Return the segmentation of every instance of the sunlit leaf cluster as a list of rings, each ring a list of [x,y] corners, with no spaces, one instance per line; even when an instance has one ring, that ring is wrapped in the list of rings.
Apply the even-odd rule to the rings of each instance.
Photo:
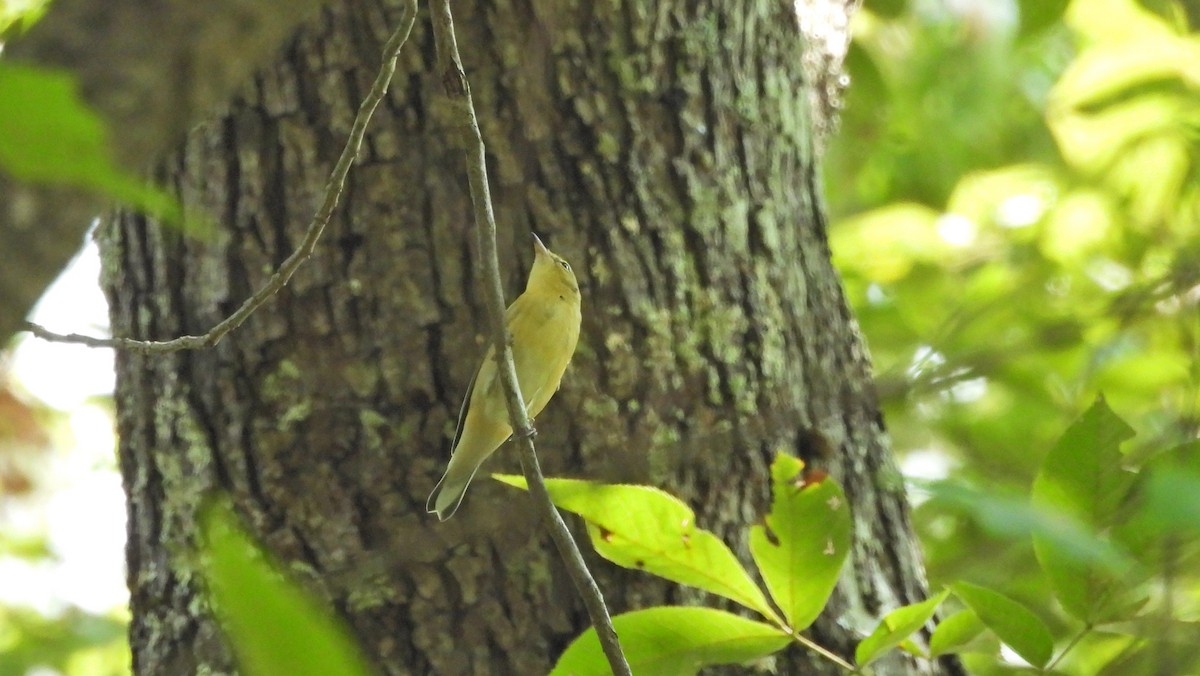
[[[882,393],[902,448],[939,448],[970,468],[1010,480],[1028,480],[1039,457],[1018,448],[1043,449],[1099,390],[1132,419],[1147,441],[1184,440],[1197,420],[1197,310],[1200,271],[1197,114],[1200,90],[1193,53],[1199,40],[1174,14],[1158,15],[1131,0],[1101,0],[1058,3],[1033,0],[1012,5],[1018,16],[991,20],[972,14],[955,16],[944,2],[913,2],[891,19],[864,10],[849,61],[853,80],[840,134],[827,164],[830,204],[838,217],[832,232],[834,254],[876,359]],[[1038,20],[1021,21],[1030,10],[1043,13]],[[952,3],[963,8],[1006,3]],[[1048,22],[1054,5],[1064,12]]]
[[[1041,463],[1029,497],[999,496],[954,479],[924,485],[932,497],[929,509],[966,515],[986,533],[1015,547],[1031,546],[1045,589],[1028,603],[1037,614],[1019,622],[1057,648],[1056,673],[1088,675],[1098,673],[1124,674],[1189,673],[1200,668],[1200,645],[1183,637],[1195,637],[1200,610],[1196,594],[1200,578],[1200,442],[1159,449],[1138,458],[1124,452],[1133,430],[1100,399],[1066,430]],[[1001,663],[995,650],[984,645],[970,650],[968,662],[980,673],[992,673]],[[1039,667],[1048,664],[1031,658],[1045,654],[1022,649],[991,622],[986,623],[1024,659]],[[971,608],[978,611],[962,593],[961,582],[950,585]]]
[[[804,634],[826,607],[848,559],[852,527],[850,507],[840,486],[830,478],[806,476],[801,460],[780,454],[771,466],[773,502],[763,524],[750,527],[750,552],[770,596],[770,602],[725,544],[712,533],[695,526],[692,511],[674,497],[651,487],[601,484],[581,480],[551,479],[546,484],[556,505],[583,518],[596,551],[611,562],[729,598],[762,617],[762,622],[706,607],[657,607],[618,614],[613,621],[634,673],[693,675],[706,666],[759,661],[792,645],[813,651],[849,672],[876,673],[871,665],[891,650],[902,650],[928,660],[983,643],[995,649],[997,636],[1031,662],[1045,665],[1055,645],[1048,629],[1029,609],[993,590],[963,582],[929,599],[889,611],[857,645],[852,663],[830,652]],[[576,638],[559,659],[552,673],[567,675],[607,674],[609,669],[593,629]],[[924,638],[919,633],[930,628],[935,614],[952,592],[965,608]],[[507,475],[494,477],[510,485],[525,488],[523,477]],[[991,644],[979,639],[990,628]]]
[[[705,591],[739,604],[742,614],[701,606],[663,606],[631,610],[612,619],[633,672],[690,676],[709,666],[760,662],[785,649],[809,650],[850,673],[877,674],[876,662],[895,649],[927,661],[955,653],[977,674],[1001,673],[1022,664],[1043,674],[1133,674],[1188,673],[1200,667],[1200,644],[1193,642],[1200,608],[1191,592],[1200,580],[1200,445],[1196,441],[1134,458],[1123,452],[1134,431],[1100,399],[1066,429],[1038,467],[1029,497],[995,496],[954,479],[925,485],[935,509],[965,514],[1003,541],[1031,543],[1047,592],[1031,604],[967,579],[954,580],[933,597],[888,611],[872,628],[862,628],[851,660],[823,647],[805,632],[826,609],[849,557],[854,518],[842,487],[823,473],[807,474],[800,459],[778,454],[771,467],[772,503],[762,522],[750,528],[750,553],[766,592],[721,539],[696,524],[694,512],[683,502],[658,488],[550,478],[546,486],[556,506],[581,517],[595,551],[612,563]],[[206,544],[201,555],[217,613],[247,673],[365,673],[359,654],[331,613],[286,579],[238,526],[229,509],[214,502],[202,521]],[[558,659],[552,673],[577,676],[610,672],[594,628],[576,638]],[[498,481],[524,490],[524,477],[497,474]]]
[[[1145,459],[1194,441],[1200,418],[1200,127],[1199,14],[1194,3],[1160,0],[1014,0],[1010,2],[951,2],[944,0],[867,1],[847,63],[852,79],[839,135],[826,164],[834,254],[874,356],[889,425],[908,472],[923,477],[950,476],[915,513],[934,582],[980,581],[1019,599],[1045,620],[1058,643],[1079,635],[1080,646],[1057,666],[1069,673],[1139,673],[1137,660],[1155,651],[1162,660],[1194,622],[1200,581],[1172,558],[1143,558],[1161,550],[1163,531],[1149,526],[1155,512],[1177,529],[1182,514],[1195,514],[1194,466],[1176,454],[1172,471],[1151,471]],[[1088,432],[1088,418],[1070,425],[1100,393],[1130,423]],[[1079,632],[1080,627],[1121,617],[1133,622],[1126,632]],[[1149,616],[1180,633],[1147,644]],[[1089,505],[1079,498],[1084,487],[1105,499]],[[1175,612],[1170,621],[1161,616],[1164,599]],[[1124,539],[1134,533],[1147,538],[1140,546]],[[1071,434],[1109,434],[1072,442]],[[1137,432],[1119,453],[1115,443]],[[1171,508],[1152,506],[1170,494]],[[971,665],[988,674],[986,661]]]
[[[815,621],[832,593],[850,549],[851,511],[842,490],[835,481],[805,482],[802,461],[781,454],[772,466],[773,504],[765,524],[751,528],[751,553],[771,598],[771,603],[728,546],[714,534],[696,525],[693,511],[678,499],[658,489],[642,486],[600,484],[583,480],[549,479],[546,485],[556,506],[582,517],[595,550],[611,562],[723,596],[760,615],[765,621],[750,620],[718,609],[699,607],[658,607],[631,611],[615,616],[613,622],[634,673],[691,675],[704,666],[745,662],[766,657],[789,645]],[[556,664],[553,674],[577,675],[610,673],[594,629],[590,629],[572,643]],[[495,477],[507,484],[525,489],[523,477],[506,475]]]

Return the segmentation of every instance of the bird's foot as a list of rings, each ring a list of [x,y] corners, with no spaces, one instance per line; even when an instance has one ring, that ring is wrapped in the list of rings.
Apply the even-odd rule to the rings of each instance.
[[[530,419],[527,432],[521,432],[519,431],[513,434],[514,438],[521,437],[531,439],[531,440],[536,438],[538,434],[532,419]]]

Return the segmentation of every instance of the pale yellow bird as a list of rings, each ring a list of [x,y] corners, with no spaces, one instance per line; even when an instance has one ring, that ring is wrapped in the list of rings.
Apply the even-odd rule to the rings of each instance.
[[[577,280],[569,264],[551,251],[534,235],[534,259],[525,290],[506,310],[505,321],[512,343],[512,350],[519,386],[530,418],[536,417],[544,408],[557,389],[575,350],[581,325],[581,300]],[[447,469],[429,497],[426,508],[443,521],[451,517],[460,505],[466,490],[479,467],[512,433],[493,347],[489,347],[470,385],[459,415],[452,456]]]

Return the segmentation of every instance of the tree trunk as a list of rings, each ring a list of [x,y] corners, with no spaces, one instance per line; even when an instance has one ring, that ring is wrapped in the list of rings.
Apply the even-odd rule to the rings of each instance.
[[[872,388],[868,358],[831,265],[814,159],[799,34],[789,3],[763,1],[736,3],[550,3],[497,7],[457,2],[459,38],[488,149],[508,290],[518,292],[531,258],[531,229],[574,265],[584,297],[583,335],[561,391],[537,420],[539,448],[547,474],[657,484],[684,499],[744,556],[746,530],[767,506],[770,460],[778,450],[798,454],[841,480],[853,502],[856,525],[853,558],[833,603],[811,635],[843,655],[883,611],[925,597],[925,583],[900,480]],[[424,513],[424,500],[443,468],[461,397],[483,350],[485,326],[461,153],[451,145],[426,15],[420,17],[321,245],[286,288],[216,349],[160,357],[120,354],[117,391],[122,469],[130,498],[128,547],[134,664],[137,674],[230,670],[230,655],[207,609],[186,551],[195,545],[195,510],[202,495],[216,487],[229,492],[257,535],[312,589],[332,603],[384,673],[543,673],[588,619],[524,494],[478,479],[455,519],[442,524]],[[257,288],[299,241],[400,10],[391,3],[348,0],[333,4],[230,104],[194,131],[161,171],[188,208],[204,210],[219,224],[212,239],[196,242],[133,214],[121,214],[101,232],[115,335],[158,339],[205,331]],[[712,599],[590,558],[614,613],[666,602],[715,603]],[[833,666],[793,647],[776,660],[777,673],[837,673]],[[503,447],[485,470],[518,472],[515,454]],[[935,666],[895,662],[886,673],[937,671]]]

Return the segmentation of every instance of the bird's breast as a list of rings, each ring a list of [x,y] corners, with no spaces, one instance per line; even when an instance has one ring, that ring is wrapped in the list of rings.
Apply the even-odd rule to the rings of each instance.
[[[531,415],[537,415],[546,404],[557,388],[575,350],[580,330],[581,317],[578,304],[562,300],[555,295],[530,305],[532,310],[515,317],[511,328],[518,375]]]

